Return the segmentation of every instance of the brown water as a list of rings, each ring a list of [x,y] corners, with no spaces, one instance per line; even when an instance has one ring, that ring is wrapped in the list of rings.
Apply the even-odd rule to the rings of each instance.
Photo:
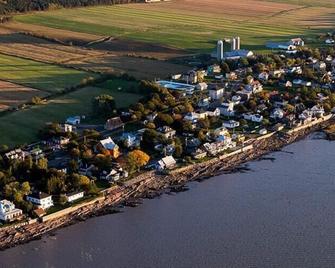
[[[270,155],[266,159],[249,163],[250,171],[245,173],[227,174],[198,183],[190,183],[190,190],[173,196],[165,195],[158,199],[147,200],[139,207],[125,209],[125,213],[111,215],[95,218],[57,231],[55,237],[50,236],[0,253],[0,267],[181,267],[335,267],[335,142],[309,138],[284,148],[284,152],[277,152]]]

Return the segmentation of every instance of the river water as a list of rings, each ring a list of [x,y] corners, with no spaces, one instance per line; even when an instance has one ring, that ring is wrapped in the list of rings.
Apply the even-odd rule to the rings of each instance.
[[[198,183],[190,183],[190,191],[171,195],[164,195],[157,199],[144,201],[143,205],[136,208],[127,208],[124,213],[99,217],[56,231],[56,236],[47,236],[39,240],[4,251],[0,253],[0,267],[146,267],[278,267],[335,267],[335,142],[318,139],[313,136],[284,148],[281,152],[272,153],[262,160],[252,162],[246,165],[250,170],[244,173],[226,174]]]

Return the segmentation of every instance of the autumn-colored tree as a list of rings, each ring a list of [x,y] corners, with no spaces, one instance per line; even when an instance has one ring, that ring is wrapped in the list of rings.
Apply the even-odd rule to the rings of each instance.
[[[130,171],[138,170],[141,167],[147,164],[150,159],[149,155],[148,155],[144,152],[140,150],[134,150],[128,154],[127,159],[128,167]]]

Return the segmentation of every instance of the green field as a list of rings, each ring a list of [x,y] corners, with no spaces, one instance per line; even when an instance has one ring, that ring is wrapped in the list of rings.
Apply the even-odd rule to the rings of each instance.
[[[121,86],[123,90],[129,87],[135,87],[137,83],[120,80],[114,80],[108,83],[108,87],[87,87],[52,100],[47,105],[34,106],[28,109],[19,111],[0,117],[0,144],[5,144],[11,146],[13,146],[32,142],[37,140],[38,131],[44,126],[46,122],[63,122],[67,117],[75,115],[89,115],[92,111],[91,101],[96,96],[103,94],[109,94],[114,97],[119,108],[126,107],[133,103],[136,103],[141,97],[140,95],[117,90]]]
[[[215,41],[224,37],[241,36],[243,45],[251,49],[260,50],[264,48],[264,44],[268,41],[286,40],[290,37],[303,36],[313,36],[318,26],[313,24],[317,13],[320,24],[325,25],[325,21],[333,25],[332,8],[327,9],[323,7],[328,4],[330,0],[324,0],[320,3],[314,0],[305,0],[301,1],[289,0],[275,1],[284,3],[254,0],[247,7],[242,0],[233,1],[223,0],[219,3],[213,0],[205,1],[206,5],[199,6],[200,1],[189,1],[181,0],[147,5],[137,4],[110,6],[104,6],[57,10],[14,17],[16,21],[29,24],[46,26],[52,28],[61,29],[107,36],[114,36],[122,38],[162,44],[194,51],[203,51],[212,48]],[[304,6],[305,2],[313,3],[313,6]],[[329,4],[329,8],[335,5]]]
[[[42,63],[30,60],[0,54],[0,80],[4,80],[45,91],[49,93],[56,93],[61,91],[68,87],[78,85],[83,78],[91,76],[93,75],[82,71],[78,71],[73,69],[60,67],[55,65]]]

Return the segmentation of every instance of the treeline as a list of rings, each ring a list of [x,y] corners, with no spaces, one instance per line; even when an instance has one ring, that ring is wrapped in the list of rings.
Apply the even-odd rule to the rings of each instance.
[[[110,5],[131,3],[135,3],[144,2],[143,0],[4,0],[0,1],[0,14],[6,15],[19,12],[22,13],[32,11],[40,11],[64,7],[67,8],[88,6],[99,5]]]

